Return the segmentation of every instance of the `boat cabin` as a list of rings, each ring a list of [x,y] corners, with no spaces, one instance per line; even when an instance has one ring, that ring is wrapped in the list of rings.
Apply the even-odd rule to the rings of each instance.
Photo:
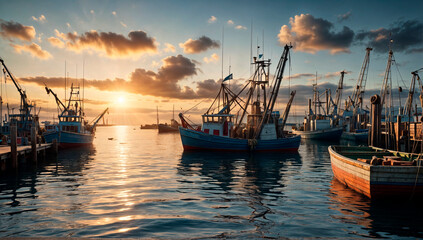
[[[213,135],[225,137],[230,137],[231,135],[231,129],[233,125],[233,122],[232,122],[234,115],[230,114],[204,114],[206,115],[202,115],[203,124],[201,130],[206,133]]]
[[[78,133],[82,132],[82,123],[83,119],[79,116],[75,115],[62,115],[60,116],[59,117],[59,127],[60,131],[73,132]]]

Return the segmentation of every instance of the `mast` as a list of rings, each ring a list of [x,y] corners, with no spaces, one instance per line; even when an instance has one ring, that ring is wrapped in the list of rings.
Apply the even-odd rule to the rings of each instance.
[[[347,111],[352,110],[354,110],[354,114],[356,113],[359,103],[362,102],[363,95],[364,93],[367,80],[369,64],[370,62],[370,51],[372,51],[372,48],[368,47],[367,49],[366,47],[366,54],[358,77],[356,86],[353,91],[352,97],[349,100],[347,104],[346,109]]]
[[[335,97],[335,101],[333,111],[333,115],[338,115],[338,111],[340,108],[340,100],[342,97],[343,86],[344,76],[346,72],[345,71],[341,71],[340,73],[341,75],[340,79],[338,83],[338,87],[336,91]]]
[[[159,124],[159,117],[158,110],[158,106],[156,106],[156,111],[157,117],[156,121],[157,119],[157,127]]]
[[[278,95],[283,76],[284,71],[288,57],[289,51],[292,46],[285,45],[283,53],[279,61],[277,68],[277,72],[271,94],[268,104],[267,104],[263,113],[263,117],[259,125],[258,125],[254,135],[254,139],[258,138],[261,132],[263,125],[271,120],[272,114]]]

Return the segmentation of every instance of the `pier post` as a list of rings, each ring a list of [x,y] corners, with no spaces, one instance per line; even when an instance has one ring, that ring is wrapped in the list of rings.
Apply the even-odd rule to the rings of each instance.
[[[31,128],[31,142],[32,156],[32,161],[35,163],[37,163],[37,134],[36,129],[33,125]]]
[[[372,146],[378,147],[380,146],[381,132],[381,101],[380,96],[376,94],[376,95],[372,96],[370,100],[371,102],[371,125],[369,137],[369,145]]]
[[[401,151],[401,141],[400,143],[401,135],[401,130],[402,132],[401,125],[401,115],[398,115],[397,118],[397,128],[395,132],[396,132],[396,147],[397,151]]]
[[[57,139],[53,139],[52,144],[53,152],[57,157],[58,151],[58,144]]]
[[[10,128],[11,151],[12,164],[12,168],[15,169],[19,168],[18,167],[17,149],[17,126],[15,125],[11,125]]]

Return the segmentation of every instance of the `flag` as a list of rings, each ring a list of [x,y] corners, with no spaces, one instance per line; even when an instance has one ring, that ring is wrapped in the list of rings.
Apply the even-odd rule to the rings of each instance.
[[[232,79],[233,79],[233,74],[232,73],[230,74],[226,77],[224,78],[222,82]]]
[[[259,59],[263,57],[263,54],[259,54]]]

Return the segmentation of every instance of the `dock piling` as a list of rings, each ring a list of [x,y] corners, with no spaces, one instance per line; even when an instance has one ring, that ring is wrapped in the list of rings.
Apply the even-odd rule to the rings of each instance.
[[[11,125],[10,128],[11,151],[12,163],[12,167],[13,169],[17,169],[18,168],[18,164],[17,147],[17,126],[15,125]]]
[[[37,136],[36,129],[33,125],[33,127],[31,127],[31,147],[32,151],[31,153],[32,161],[35,163],[37,163]]]

